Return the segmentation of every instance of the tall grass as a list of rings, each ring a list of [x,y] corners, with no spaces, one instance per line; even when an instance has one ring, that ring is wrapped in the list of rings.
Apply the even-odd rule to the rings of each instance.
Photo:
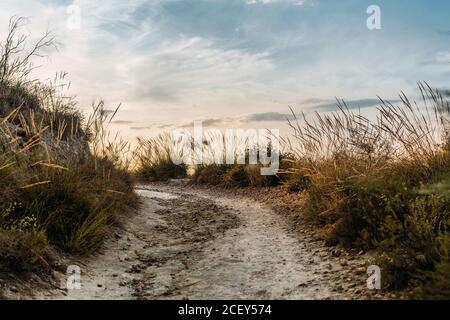
[[[402,92],[398,106],[380,98],[378,113],[373,120],[347,108],[345,102],[338,101],[339,111],[331,114],[316,114],[313,119],[306,118],[290,122],[294,139],[286,142],[292,146],[297,161],[291,168],[291,183],[299,182],[307,195],[305,207],[306,214],[326,231],[326,236],[330,244],[339,243],[352,247],[380,250],[380,262],[384,267],[384,278],[386,287],[396,289],[410,288],[417,294],[427,291],[428,295],[443,296],[445,291],[442,280],[436,280],[438,275],[448,281],[450,270],[444,271],[449,262],[448,239],[450,228],[450,199],[447,192],[450,169],[450,140],[449,103],[440,94],[425,83],[418,83],[422,104],[411,101]]]
[[[135,153],[136,155],[135,159],[137,163],[137,168],[136,173],[139,179],[145,181],[166,181],[170,179],[183,178],[187,176],[187,169],[185,164],[175,164],[172,160],[171,155],[175,147],[175,142],[169,134],[162,134],[154,138],[145,139],[139,138],[138,141],[138,148]]]
[[[80,254],[94,253],[100,248],[111,224],[117,222],[117,216],[136,206],[137,198],[133,191],[133,181],[128,171],[129,162],[123,154],[129,151],[128,145],[119,139],[111,139],[107,133],[107,125],[113,116],[105,112],[102,102],[96,105],[92,115],[86,121],[78,110],[77,103],[63,92],[65,74],[58,74],[53,82],[45,84],[35,80],[29,80],[29,74],[32,69],[31,58],[40,55],[40,49],[54,45],[48,33],[28,50],[27,38],[19,34],[24,18],[12,18],[6,41],[2,43],[0,62],[0,190],[0,269],[21,273],[32,270],[50,268],[50,262],[47,253],[50,246],[62,251]]]
[[[203,163],[194,166],[194,172],[192,176],[194,183],[202,184],[217,185],[228,188],[245,187],[266,187],[279,185],[283,180],[282,175],[262,175],[261,170],[268,166],[261,164],[260,151],[258,146],[249,144],[254,138],[243,136],[229,137],[211,133],[203,138],[202,145],[196,149],[202,152],[202,157]],[[271,141],[278,138],[273,136],[270,131],[267,134],[267,154],[271,156],[272,148]],[[280,157],[280,169],[284,170],[286,166],[284,161],[288,155],[283,153]]]

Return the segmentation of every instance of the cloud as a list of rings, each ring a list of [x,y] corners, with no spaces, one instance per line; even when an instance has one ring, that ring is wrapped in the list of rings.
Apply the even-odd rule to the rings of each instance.
[[[152,125],[134,126],[129,127],[130,130],[137,131],[146,130],[159,129],[163,129],[174,128],[174,125],[172,124],[150,124]]]
[[[135,127],[131,127],[128,129],[135,131],[146,130],[150,130],[151,128],[152,127],[142,126],[133,126]]]
[[[413,5],[400,17],[388,17],[402,8],[400,4],[386,3],[385,21],[390,21],[389,32],[365,32],[365,12],[357,2],[350,1],[344,5],[338,1],[256,0],[250,5],[247,0],[111,0],[106,2],[82,0],[3,0],[0,15],[0,34],[4,34],[9,16],[15,14],[31,17],[31,23],[26,32],[37,38],[48,27],[55,32],[61,45],[58,52],[52,53],[47,65],[35,72],[38,78],[53,78],[55,71],[69,71],[72,92],[80,98],[80,105],[89,106],[92,100],[104,97],[108,105],[124,104],[119,114],[127,112],[126,118],[133,122],[132,130],[145,130],[149,124],[170,123],[174,126],[184,122],[187,114],[192,119],[210,118],[205,119],[207,125],[224,125],[249,121],[283,121],[288,113],[279,112],[290,105],[307,110],[336,110],[334,96],[349,96],[348,106],[352,108],[376,106],[379,102],[375,99],[357,99],[361,97],[394,96],[400,90],[406,91],[415,86],[415,80],[425,79],[435,86],[449,88],[447,69],[441,67],[450,62],[450,49],[436,30],[446,28],[442,18],[448,10],[447,2],[440,2],[421,16],[428,28],[417,29],[409,11],[426,4]],[[81,30],[68,30],[66,6],[73,3],[81,7],[82,21]],[[437,65],[442,69],[437,73],[435,67],[416,67],[428,59],[430,65]]]
[[[316,104],[323,103],[327,101],[330,102],[330,100],[319,98],[308,98],[310,99],[306,99],[302,100],[301,104]]]
[[[203,126],[208,127],[218,126],[221,127],[233,125],[239,125],[246,124],[250,122],[286,122],[288,118],[290,120],[294,119],[293,115],[291,114],[275,112],[266,112],[264,113],[256,113],[244,115],[239,115],[231,117],[221,118],[210,118],[201,120]],[[193,126],[193,120],[178,127],[181,128],[188,128]]]
[[[346,106],[350,109],[365,108],[370,107],[377,106],[381,103],[379,99],[372,99],[368,98],[370,99],[350,100],[344,100]],[[337,102],[336,100],[335,102],[325,103],[312,106],[312,109],[318,109],[321,111],[333,111],[338,109]]]
[[[157,128],[160,129],[172,128],[174,126],[170,124],[160,124],[162,125],[157,125]]]
[[[438,30],[437,32],[442,35],[449,36],[450,36],[450,30]]]
[[[142,95],[145,95],[155,100],[161,101],[164,102],[176,102],[178,99],[176,92],[176,90],[171,89],[168,87],[153,87],[149,89]]]
[[[203,126],[208,127],[218,125],[220,126],[233,121],[234,120],[230,118],[222,119],[214,118],[211,118],[207,119],[201,119],[202,123]],[[193,127],[194,121],[193,119],[193,121],[185,123],[179,126],[179,128],[186,128]],[[201,120],[197,120],[195,121],[199,121]]]
[[[136,123],[134,121],[120,120],[115,120],[110,123],[121,125],[124,125]]]
[[[423,65],[450,65],[450,52],[438,52],[433,58],[433,59],[422,62]]]
[[[291,120],[293,119],[293,115],[291,114],[275,112],[267,112],[265,113],[256,113],[245,116],[240,120],[243,122],[270,122],[270,121],[274,122]]]

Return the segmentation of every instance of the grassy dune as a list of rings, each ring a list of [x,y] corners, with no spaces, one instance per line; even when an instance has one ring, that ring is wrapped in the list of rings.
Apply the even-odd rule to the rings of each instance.
[[[422,103],[417,104],[402,94],[400,106],[381,100],[376,119],[371,121],[347,109],[344,102],[339,104],[340,111],[331,115],[317,115],[314,120],[290,123],[300,146],[294,151],[299,162],[292,169],[293,173],[289,183],[301,182],[306,195],[305,214],[325,231],[329,243],[368,250],[373,249],[378,252],[377,262],[382,268],[385,289],[401,290],[406,289],[416,297],[449,298],[450,210],[449,183],[448,176],[450,172],[450,139],[449,104],[438,92],[427,85],[419,83],[419,91],[422,97]]]
[[[29,43],[27,38],[19,33],[24,19],[16,18],[11,20],[9,36],[2,44],[0,63],[0,270],[25,275],[28,271],[43,272],[48,271],[51,264],[50,249],[84,255],[96,252],[100,247],[111,224],[116,222],[116,217],[126,212],[137,203],[133,188],[133,181],[128,171],[128,164],[120,155],[126,147],[125,143],[108,143],[105,127],[108,116],[101,103],[96,106],[91,117],[84,119],[78,110],[76,101],[62,93],[64,75],[58,75],[53,83],[49,84],[29,80],[29,72],[32,67],[30,59],[39,54],[40,50],[54,45],[51,37],[47,34],[35,44]]]

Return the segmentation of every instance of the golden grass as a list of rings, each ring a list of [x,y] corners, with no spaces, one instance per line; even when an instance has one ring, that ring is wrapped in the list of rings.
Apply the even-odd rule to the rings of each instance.
[[[78,110],[76,101],[63,91],[68,87],[64,83],[65,73],[57,74],[52,83],[44,84],[35,80],[28,80],[31,56],[39,55],[39,49],[53,45],[48,33],[25,54],[21,51],[28,38],[19,34],[24,18],[13,18],[10,23],[10,30],[6,42],[2,43],[0,59],[0,163],[0,268],[10,272],[34,271],[40,267],[47,268],[47,249],[52,246],[60,250],[81,254],[90,254],[99,249],[112,223],[117,222],[118,216],[126,213],[138,205],[138,199],[133,190],[133,179],[128,171],[131,161],[127,155],[132,153],[129,145],[118,137],[110,137],[107,126],[114,116],[106,112],[102,101],[95,104],[93,113],[86,121]]]

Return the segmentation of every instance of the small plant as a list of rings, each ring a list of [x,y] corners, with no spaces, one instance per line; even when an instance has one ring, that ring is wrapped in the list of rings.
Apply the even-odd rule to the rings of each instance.
[[[171,153],[174,147],[174,142],[169,135],[161,135],[156,138],[144,140],[145,139],[139,139],[139,147],[137,153],[137,176],[144,181],[166,181],[170,179],[183,178],[187,176],[186,167],[185,165],[179,165],[172,162]]]
[[[223,178],[223,182],[224,186],[229,187],[248,187],[250,184],[250,180],[248,174],[244,165],[235,165],[224,174]]]
[[[48,244],[44,231],[34,229],[27,232],[24,232],[16,230],[5,231],[0,229],[0,271],[15,272],[20,274],[26,272],[43,270],[48,268],[48,263],[44,257],[46,255]]]
[[[192,176],[193,183],[203,184],[216,185],[221,185],[223,181],[223,177],[225,173],[229,170],[227,165],[214,164],[210,164],[208,165],[199,165],[196,167]]]

